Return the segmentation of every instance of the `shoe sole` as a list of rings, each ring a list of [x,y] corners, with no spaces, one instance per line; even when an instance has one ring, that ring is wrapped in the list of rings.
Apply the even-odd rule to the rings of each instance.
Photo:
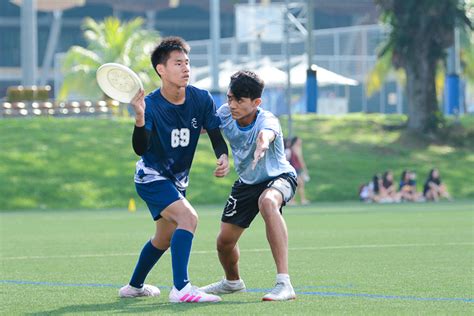
[[[119,295],[119,298],[129,298],[144,297],[158,297],[161,295],[159,294],[157,295]]]
[[[246,292],[246,288],[238,290],[234,291],[220,292],[206,292],[207,294],[220,295],[224,295],[228,294],[239,293]]]
[[[200,290],[208,294],[219,295],[224,294],[228,294],[237,293],[246,292],[246,288],[244,288],[237,290],[233,291],[219,292],[208,292],[201,288],[200,289]]]
[[[213,301],[205,301],[195,302],[179,301],[175,301],[169,300],[169,302],[174,304],[185,303],[190,303],[194,304],[203,303],[216,303],[221,302],[221,300]]]
[[[291,297],[293,298],[284,299],[286,300],[276,300],[269,298],[262,298],[262,301],[283,301],[296,300],[296,297]]]

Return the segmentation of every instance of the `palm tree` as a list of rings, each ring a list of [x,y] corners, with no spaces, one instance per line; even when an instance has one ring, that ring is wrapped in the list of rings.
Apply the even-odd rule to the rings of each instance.
[[[142,80],[145,90],[152,90],[160,80],[150,63],[150,54],[159,39],[159,35],[155,32],[142,29],[143,19],[136,18],[128,22],[122,23],[116,17],[109,17],[99,23],[89,17],[85,19],[82,27],[87,44],[87,48],[73,45],[67,52],[62,64],[64,79],[59,93],[58,100],[65,100],[71,92],[89,98],[105,98],[96,81],[96,71],[103,63],[114,62],[122,64],[134,70]]]
[[[385,23],[391,24],[391,31],[388,39],[380,55],[391,54],[390,59],[392,65],[396,68],[401,68],[405,71],[408,102],[408,128],[413,131],[420,132],[432,132],[436,131],[442,118],[438,107],[436,95],[436,73],[439,63],[445,56],[445,49],[453,44],[455,25],[464,24],[472,28],[471,22],[466,16],[466,9],[464,1],[452,0],[405,0],[401,1],[395,0],[374,0],[381,8]]]

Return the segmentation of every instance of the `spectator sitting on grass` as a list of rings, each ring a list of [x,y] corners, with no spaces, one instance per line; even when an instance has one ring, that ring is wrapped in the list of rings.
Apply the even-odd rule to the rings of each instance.
[[[387,170],[383,175],[382,181],[382,185],[384,189],[385,199],[386,197],[386,202],[400,202],[400,195],[397,191],[395,184],[393,181],[393,173],[391,170]]]
[[[382,178],[380,174],[375,174],[372,179],[372,182],[369,183],[369,189],[370,187],[372,191],[371,200],[374,202],[380,202],[386,198],[385,190],[383,187]]]
[[[374,184],[371,180],[371,182],[360,185],[359,190],[359,195],[360,201],[369,203],[374,202],[375,195],[373,190],[374,188]]]
[[[424,185],[423,195],[426,199],[437,202],[441,196],[449,200],[452,200],[450,195],[447,190],[446,186],[442,183],[439,172],[438,168],[432,168]]]
[[[402,173],[400,182],[399,187],[399,193],[403,201],[420,201],[422,197],[420,195],[417,191],[416,186],[416,174],[413,172],[408,170],[404,170]]]

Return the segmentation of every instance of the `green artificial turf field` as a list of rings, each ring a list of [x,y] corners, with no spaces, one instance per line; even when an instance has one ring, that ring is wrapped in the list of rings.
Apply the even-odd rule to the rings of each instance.
[[[129,313],[150,314],[169,314],[177,312],[188,314],[308,314],[452,314],[470,314],[474,313],[473,272],[473,219],[474,209],[472,201],[459,201],[451,203],[433,203],[382,205],[351,203],[328,204],[320,203],[305,207],[286,207],[285,212],[290,238],[290,273],[298,298],[291,302],[261,302],[262,295],[274,285],[275,271],[272,258],[265,237],[263,222],[259,217],[241,239],[241,273],[249,292],[224,296],[220,304],[168,304],[168,294],[172,283],[169,253],[163,257],[148,277],[147,282],[160,286],[163,295],[157,298],[121,299],[117,297],[118,288],[128,281],[142,246],[153,232],[154,225],[146,209],[140,209],[133,214],[125,210],[73,211],[47,210],[0,212],[1,235],[0,314],[6,315],[19,314],[125,314]],[[193,246],[189,272],[193,284],[202,285],[219,280],[222,274],[215,249],[215,238],[218,232],[221,206],[197,208],[201,218]]]

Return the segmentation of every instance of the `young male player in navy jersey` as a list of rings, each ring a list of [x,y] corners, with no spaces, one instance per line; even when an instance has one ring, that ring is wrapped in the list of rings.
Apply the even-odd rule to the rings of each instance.
[[[145,97],[143,89],[130,101],[135,111],[135,124],[132,140],[134,150],[141,158],[136,165],[135,181],[137,192],[146,203],[156,224],[155,234],[142,250],[129,284],[119,290],[120,297],[159,296],[160,290],[156,287],[144,283],[146,276],[167,249],[171,248],[173,279],[174,285],[169,295],[169,300],[174,303],[189,302],[217,302],[221,300],[219,296],[208,294],[191,285],[187,272],[193,236],[197,225],[197,213],[185,197],[190,168],[202,128],[206,129],[218,160],[214,175],[218,177],[224,177],[229,171],[227,146],[219,130],[220,120],[216,113],[216,108],[209,92],[188,85],[190,68],[188,54],[190,46],[180,37],[170,37],[162,40],[151,55],[152,64],[162,81],[161,87]]]
[[[220,281],[201,288],[205,293],[224,294],[245,291],[245,285],[239,274],[238,262],[240,255],[237,242],[259,212],[262,216],[266,226],[266,234],[276,266],[276,284],[270,293],[263,296],[263,301],[281,301],[295,299],[296,295],[291,284],[288,269],[288,236],[286,224],[282,216],[282,208],[294,195],[297,181],[295,169],[290,165],[285,156],[282,132],[278,119],[271,113],[259,108],[264,83],[255,73],[248,71],[240,71],[232,75],[227,95],[228,103],[219,108],[217,112],[222,122],[221,127],[232,149],[235,168],[239,178],[234,184],[221,218],[221,228],[217,240],[218,255],[226,276]]]

